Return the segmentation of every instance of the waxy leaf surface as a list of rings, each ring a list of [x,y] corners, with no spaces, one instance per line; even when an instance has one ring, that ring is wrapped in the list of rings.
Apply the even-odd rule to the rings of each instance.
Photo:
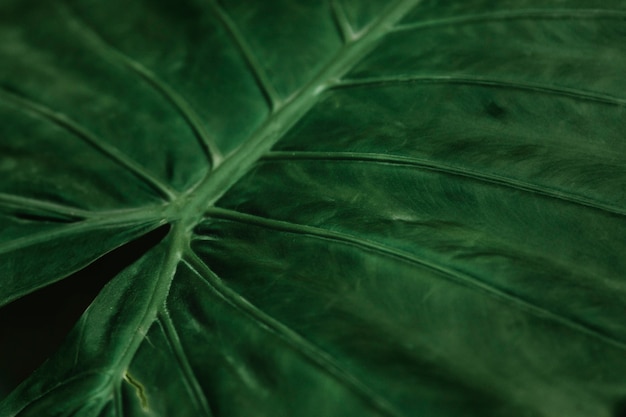
[[[112,251],[162,226],[168,230],[162,239],[109,281],[50,359],[0,402],[0,416],[150,416],[623,417],[626,401],[626,5],[623,1],[445,0],[260,0],[68,0],[64,1],[0,0],[0,307],[73,275]]]

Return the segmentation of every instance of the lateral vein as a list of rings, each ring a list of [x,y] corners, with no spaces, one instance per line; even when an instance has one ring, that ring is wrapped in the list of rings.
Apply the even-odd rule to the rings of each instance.
[[[89,132],[76,122],[65,115],[54,111],[38,103],[12,93],[0,88],[0,99],[22,110],[24,110],[40,118],[56,125],[70,133],[75,137],[82,140],[103,155],[124,168],[148,185],[162,197],[168,200],[174,199],[177,193],[167,185],[163,183],[138,163],[130,158],[115,147]]]
[[[354,40],[356,36],[349,20],[341,3],[341,0],[330,0],[331,12],[332,17],[334,22],[341,37],[344,43],[348,43]]]
[[[304,235],[310,237],[348,245],[422,267],[431,270],[452,281],[480,290],[496,299],[503,300],[534,315],[546,318],[621,350],[626,351],[626,343],[622,341],[601,333],[584,324],[575,321],[547,308],[535,304],[501,290],[473,276],[443,265],[438,262],[415,256],[415,255],[377,242],[361,238],[342,232],[326,230],[319,227],[304,225],[247,214],[228,209],[216,208],[211,208],[206,211],[206,216],[223,219],[289,233]]]
[[[189,389],[196,403],[196,407],[201,413],[207,417],[214,417],[209,406],[208,399],[204,393],[192,368],[187,357],[171,317],[165,308],[158,316],[157,322],[161,325],[167,341],[170,345],[182,369],[183,374],[189,385]]]
[[[64,3],[60,8],[70,21],[90,39],[92,43],[97,46],[101,54],[112,62],[116,62],[129,69],[150,85],[164,97],[174,107],[187,123],[193,132],[207,159],[213,168],[221,163],[223,156],[217,145],[213,136],[208,133],[203,124],[199,115],[183,96],[178,93],[153,72],[139,62],[107,42],[95,29],[90,26]]]
[[[565,87],[555,86],[550,86],[538,83],[522,82],[516,82],[505,80],[465,77],[461,77],[446,75],[425,75],[421,76],[405,75],[400,75],[396,76],[389,76],[347,79],[337,82],[330,87],[330,89],[341,89],[371,87],[385,87],[397,84],[460,84],[474,86],[480,86],[500,88],[504,89],[523,90],[552,95],[563,96],[583,100],[613,105],[626,106],[626,99],[605,94]]]
[[[602,20],[626,20],[626,12],[620,10],[598,9],[548,9],[544,10],[536,9],[528,9],[524,10],[504,10],[491,13],[458,16],[440,19],[435,19],[427,21],[420,21],[398,25],[394,30],[395,32],[404,31],[408,31],[460,24],[520,19],[573,20],[591,20],[595,19]]]
[[[221,283],[221,279],[193,252],[189,251],[183,260],[202,282],[209,286],[212,291],[235,309],[241,312],[257,323],[270,334],[280,339],[297,352],[331,375],[338,381],[355,392],[379,411],[390,417],[399,417],[401,414],[395,410],[393,406],[369,388],[366,384],[339,365],[331,355],[313,345],[308,340],[233,292],[228,287]]]
[[[281,104],[281,100],[280,96],[273,85],[266,71],[257,58],[252,49],[238,27],[225,10],[218,0],[208,0],[219,19],[231,37],[253,75],[259,88],[264,96],[270,109],[274,112]]]
[[[481,172],[425,159],[372,153],[344,152],[311,152],[273,151],[264,156],[262,160],[275,161],[285,161],[302,160],[359,162],[377,164],[385,164],[407,166],[444,173],[450,175],[461,176],[469,179],[540,195],[573,204],[586,207],[621,216],[626,216],[626,209],[621,207],[605,203],[568,192],[554,189],[550,187],[538,185],[508,177]]]

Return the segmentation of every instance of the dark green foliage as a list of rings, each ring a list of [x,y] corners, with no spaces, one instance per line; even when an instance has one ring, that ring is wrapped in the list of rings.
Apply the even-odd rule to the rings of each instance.
[[[217,416],[623,417],[626,394],[626,5],[622,0],[593,1],[293,0],[72,0],[62,1],[0,0],[0,307],[71,276],[91,279],[84,271],[108,253],[168,224],[167,234],[113,275],[51,358],[0,403],[0,416]]]

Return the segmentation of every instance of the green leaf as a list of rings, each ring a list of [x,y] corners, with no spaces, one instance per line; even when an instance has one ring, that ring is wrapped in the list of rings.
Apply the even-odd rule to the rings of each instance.
[[[621,417],[626,397],[626,107],[626,5],[622,1],[522,0],[445,2],[441,0],[263,0],[55,1],[1,0],[0,9],[0,307],[80,271],[104,255],[166,224],[168,235],[109,282],[78,321],[60,349],[0,403],[0,416],[420,416]]]

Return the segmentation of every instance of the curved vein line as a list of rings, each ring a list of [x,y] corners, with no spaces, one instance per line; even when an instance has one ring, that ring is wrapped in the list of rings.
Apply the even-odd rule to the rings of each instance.
[[[109,399],[103,399],[101,398],[100,404],[99,404],[97,409],[93,410],[98,414],[94,414],[98,417],[102,417],[103,415],[102,413],[105,409],[108,403],[109,403]],[[87,400],[94,398],[93,395],[92,397],[88,397]]]
[[[113,398],[115,413],[115,417],[124,417],[122,400],[121,383],[121,378],[118,382],[110,381],[113,385],[112,391],[113,393]]]
[[[181,257],[181,250],[183,240],[187,237],[184,229],[177,225],[170,232],[172,237],[166,257],[163,263],[163,267],[159,272],[161,273],[156,278],[145,309],[142,313],[138,329],[149,329],[150,325],[156,320],[158,312],[157,308],[164,300]],[[137,331],[126,345],[117,360],[107,368],[106,374],[109,375],[109,381],[101,387],[103,392],[106,388],[114,393],[119,389],[124,378],[117,372],[113,374],[117,378],[113,378],[111,374],[111,369],[127,369],[138,348],[143,340],[145,340],[145,333]],[[116,404],[116,408],[121,407],[121,400],[117,406]],[[117,405],[118,403],[114,397]]]
[[[256,226],[283,232],[301,235],[360,248],[367,251],[422,267],[432,271],[452,281],[473,289],[477,289],[496,299],[507,302],[534,315],[548,319],[626,352],[626,343],[595,330],[584,324],[563,316],[556,312],[499,289],[488,283],[481,281],[479,278],[452,268],[448,268],[438,262],[416,256],[412,254],[377,242],[364,239],[341,232],[327,230],[317,227],[266,218],[221,208],[211,208],[206,211],[207,216]]]
[[[372,77],[357,79],[347,79],[339,81],[329,87],[329,89],[343,89],[352,88],[371,87],[375,86],[382,87],[399,84],[460,84],[474,86],[480,86],[529,91],[552,95],[557,95],[566,97],[612,105],[626,106],[626,99],[598,93],[584,91],[566,87],[555,87],[543,85],[538,83],[516,82],[502,80],[449,76],[432,76],[428,75],[424,76],[400,75],[399,76],[379,77]]]
[[[23,213],[30,211],[34,213],[45,215],[47,214],[59,216],[59,219],[66,221],[77,221],[84,220],[92,215],[91,212],[78,208],[57,203],[51,202],[10,194],[0,192],[0,208],[3,207],[16,210]]]
[[[168,200],[174,199],[176,195],[175,191],[155,177],[142,166],[117,149],[86,130],[76,122],[71,119],[62,113],[58,113],[49,108],[13,93],[10,93],[3,88],[0,88],[0,98],[9,104],[20,110],[26,111],[40,118],[56,125],[80,139],[87,144],[100,153],[125,169],[145,183],[162,197]]]
[[[138,325],[138,329],[149,329],[156,320],[160,309],[165,301],[172,281],[176,273],[177,269],[182,257],[182,248],[186,247],[187,233],[184,227],[179,223],[172,227],[165,239],[172,238],[168,244],[166,253],[163,258],[162,268],[154,279],[152,287],[149,289],[150,293],[145,309],[141,312],[141,318]],[[127,369],[145,337],[145,333],[140,331],[136,332],[120,354],[118,359],[110,366],[119,369]]]
[[[364,384],[360,379],[341,367],[332,356],[314,345],[305,338],[281,323],[246,300],[222,283],[220,278],[190,249],[183,260],[199,279],[228,304],[245,315],[270,334],[278,338],[342,384],[352,390],[366,402],[369,403],[382,413],[391,417],[399,417],[401,414],[394,410],[393,406]]]
[[[237,151],[230,154],[212,175],[206,176],[194,190],[196,198],[187,205],[186,210],[190,217],[199,213],[207,206],[214,203],[241,178],[249,172],[260,157],[267,153],[284,134],[319,102],[322,93],[326,91],[334,80],[339,79],[374,48],[380,40],[396,22],[400,20],[422,0],[400,0],[390,4],[385,13],[380,14],[373,22],[359,32],[357,39],[339,49],[321,70],[308,82],[287,99],[288,101],[267,118],[248,138]]]
[[[69,225],[20,237],[16,239],[0,243],[0,255],[40,243],[87,231],[91,231],[106,227],[138,226],[153,223],[155,227],[165,223],[157,213],[147,212],[144,210],[133,210],[121,214],[116,217],[103,217],[84,220],[79,222],[71,223]]]
[[[226,29],[229,34],[234,41],[237,48],[244,59],[246,64],[250,70],[258,86],[266,100],[270,110],[274,111],[281,105],[281,99],[278,93],[264,68],[259,61],[242,33],[221,4],[219,0],[207,0],[215,12],[219,20]]]
[[[484,182],[543,196],[617,215],[626,216],[626,209],[567,192],[495,174],[490,174],[419,158],[396,156],[373,153],[343,152],[282,152],[274,151],[264,156],[262,160],[281,160],[285,161],[300,160],[360,162],[366,163],[408,166],[438,172],[445,174],[459,176],[480,182]]]
[[[200,117],[185,99],[155,74],[140,63],[108,43],[97,31],[80,18],[78,14],[63,3],[59,3],[59,7],[66,17],[84,34],[90,39],[92,44],[97,46],[101,54],[111,62],[120,64],[136,74],[157,91],[174,107],[187,123],[193,132],[209,163],[214,167],[222,161],[223,157],[214,139],[204,127]]]
[[[80,348],[83,342],[84,334],[85,327],[91,313],[92,309],[87,308],[84,312],[80,318],[76,326],[78,327],[78,336],[77,334],[75,345],[77,348],[75,352],[74,357],[72,369],[74,369],[78,366],[79,362],[81,349]]]
[[[17,416],[28,406],[41,400],[60,388],[81,379],[86,378],[92,375],[95,376],[106,376],[107,378],[102,382],[100,392],[97,392],[88,398],[95,398],[101,395],[102,393],[108,385],[107,379],[112,379],[112,374],[107,368],[97,368],[96,369],[76,374],[54,385],[30,400],[29,403],[20,408],[13,414],[10,416]],[[0,412],[4,411],[1,407],[7,403],[0,401]]]
[[[356,37],[355,33],[343,7],[340,0],[330,0],[331,16],[338,32],[344,44],[352,42]]]
[[[626,20],[626,12],[619,10],[597,9],[549,9],[545,10],[537,9],[528,9],[526,10],[504,10],[491,13],[468,15],[418,22],[402,24],[396,26],[393,31],[395,32],[416,30],[456,24],[497,21],[502,20],[525,19],[534,19],[557,20],[577,19],[578,20],[607,19]]]
[[[208,402],[208,399],[204,393],[200,384],[187,358],[186,354],[174,325],[170,316],[166,309],[157,316],[157,322],[161,327],[168,343],[174,352],[177,359],[182,369],[185,378],[190,386],[189,388],[196,403],[196,408],[200,410],[206,417],[214,417]]]

